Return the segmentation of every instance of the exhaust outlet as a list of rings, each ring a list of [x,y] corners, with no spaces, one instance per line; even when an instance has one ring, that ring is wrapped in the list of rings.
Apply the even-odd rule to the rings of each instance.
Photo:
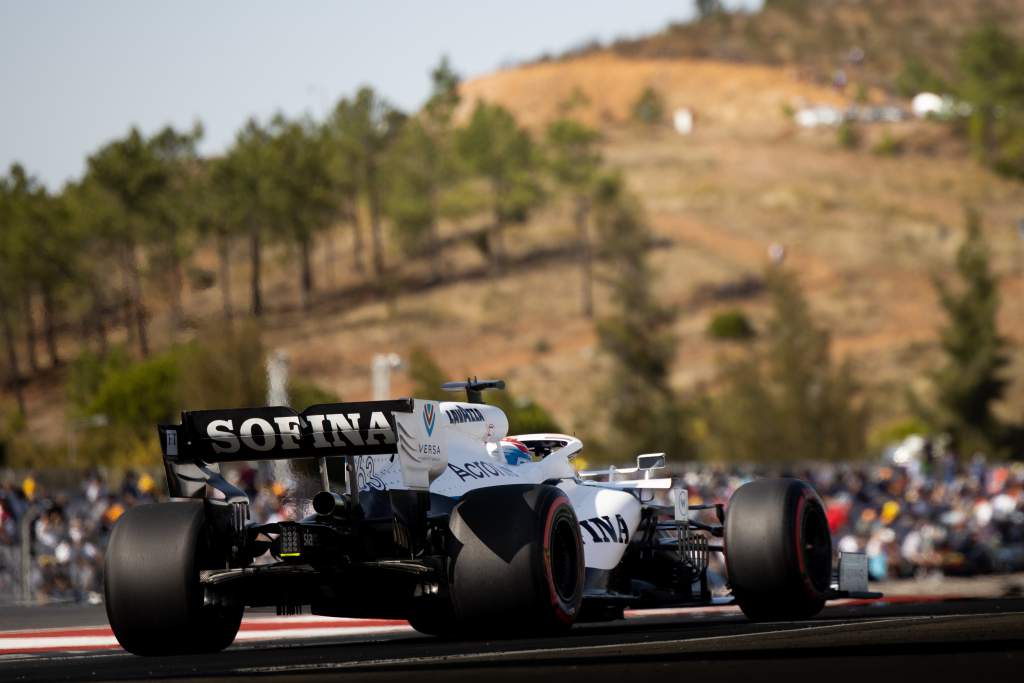
[[[334,492],[325,490],[316,494],[312,500],[312,505],[314,510],[318,515],[325,516],[329,516],[345,509],[346,502],[343,496]]]

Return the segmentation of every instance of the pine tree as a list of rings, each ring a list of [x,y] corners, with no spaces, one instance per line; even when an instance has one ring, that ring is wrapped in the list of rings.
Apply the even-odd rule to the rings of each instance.
[[[16,299],[16,291],[19,284],[16,265],[16,244],[17,232],[16,223],[19,217],[19,195],[17,177],[21,169],[15,165],[8,176],[0,177],[0,334],[2,334],[4,346],[4,381],[6,388],[10,389],[14,395],[21,415],[25,413],[25,402],[19,354],[15,333],[13,314],[9,302]]]
[[[454,215],[451,204],[447,200],[462,175],[455,148],[454,110],[459,101],[458,87],[459,79],[445,58],[432,72],[432,92],[421,113],[407,121],[388,154],[386,173],[389,180],[385,206],[403,251],[410,255],[427,255],[430,264],[432,279],[436,282],[443,278],[445,266],[440,249],[440,220]]]
[[[235,237],[242,232],[243,226],[233,222],[226,195],[230,187],[225,156],[214,159],[202,159],[189,179],[185,192],[190,206],[190,213],[200,237],[214,242],[218,258],[218,282],[221,293],[222,317],[229,324],[233,321],[234,313],[231,284],[232,247]]]
[[[263,311],[262,276],[262,256],[264,237],[269,229],[273,210],[272,199],[273,157],[269,133],[254,119],[250,119],[237,134],[233,145],[225,156],[216,163],[216,181],[220,196],[223,219],[233,234],[238,227],[249,239],[250,271],[250,310],[253,316],[261,316]]]
[[[573,119],[561,118],[552,122],[547,129],[546,143],[549,168],[555,180],[571,197],[573,204],[573,216],[580,249],[581,277],[581,308],[585,317],[593,318],[593,259],[589,225],[591,210],[598,172],[602,159],[598,146],[601,134]]]
[[[197,147],[203,135],[202,126],[197,124],[191,131],[179,132],[170,127],[165,128],[147,142],[153,156],[164,169],[164,185],[151,206],[146,242],[150,247],[150,262],[169,277],[169,290],[172,319],[172,330],[179,328],[184,321],[183,291],[184,287],[184,264],[194,248],[197,237],[193,207],[181,201],[188,188],[191,176],[198,171],[199,159]]]
[[[494,274],[502,271],[506,257],[504,239],[508,224],[525,222],[531,210],[541,202],[542,194],[534,176],[537,158],[532,140],[528,131],[520,127],[511,112],[499,105],[479,101],[469,121],[458,133],[458,148],[461,157],[475,174],[487,181],[491,190],[491,204],[492,224],[489,231],[487,246]]]
[[[370,87],[362,87],[351,101],[347,98],[339,101],[329,120],[330,139],[335,148],[334,153],[348,166],[354,171],[354,179],[359,191],[365,199],[370,221],[371,253],[374,275],[380,277],[384,272],[385,266],[382,221],[384,210],[384,179],[382,175],[382,166],[389,148],[402,130],[405,116]]]
[[[135,127],[123,138],[109,143],[89,157],[86,182],[90,183],[98,193],[106,196],[109,210],[105,219],[96,224],[102,227],[111,246],[120,250],[127,282],[129,307],[140,352],[145,357],[149,352],[147,317],[143,289],[143,250],[151,250],[155,255],[165,251],[173,268],[180,268],[180,234],[182,230],[181,212],[173,200],[177,180],[181,177],[181,165],[195,158],[195,145],[202,133],[200,126],[190,133],[180,134],[169,128],[148,140]]]
[[[671,328],[675,318],[673,311],[658,302],[655,296],[656,279],[647,259],[651,238],[639,204],[626,191],[620,177],[613,175],[600,179],[594,209],[597,233],[606,265],[614,313],[597,323],[600,347],[610,357],[612,364],[609,380],[601,400],[609,415],[610,451],[620,458],[633,452],[667,451],[677,457],[689,451],[684,428],[684,412],[670,385],[670,373],[678,342]]]
[[[867,407],[858,400],[859,388],[851,365],[845,363],[837,367],[831,361],[830,334],[816,322],[795,274],[784,270],[771,270],[767,278],[773,313],[761,338],[762,342],[737,358],[723,360],[719,381],[723,388],[711,403],[708,423],[714,456],[745,461],[782,460],[842,460],[863,456],[868,415]]]
[[[273,223],[295,242],[299,250],[301,299],[303,308],[308,310],[312,304],[314,285],[312,254],[314,237],[329,227],[337,213],[337,199],[334,195],[329,153],[324,129],[308,120],[290,121],[279,115],[271,121],[271,176],[274,188],[271,210]]]
[[[971,209],[967,213],[967,236],[956,255],[956,274],[961,283],[955,287],[939,278],[935,280],[942,308],[947,315],[947,324],[941,332],[940,343],[945,356],[945,365],[933,374],[935,407],[925,415],[935,428],[952,434],[962,451],[978,448],[991,451],[1000,440],[1002,428],[992,413],[992,405],[1002,398],[1008,383],[1003,373],[1008,363],[1005,340],[998,331],[997,322],[999,303],[998,278],[991,272],[989,250],[981,229],[979,215]]]
[[[78,236],[72,231],[66,202],[62,196],[51,195],[44,187],[17,165],[11,168],[10,184],[15,202],[14,214],[5,227],[8,232],[11,261],[3,269],[8,278],[15,278],[21,296],[30,369],[35,369],[38,363],[34,356],[37,332],[34,319],[35,303],[41,303],[42,323],[42,336],[51,366],[58,366],[61,361],[57,346],[57,320],[61,301],[76,284],[78,277],[76,260],[80,258]]]

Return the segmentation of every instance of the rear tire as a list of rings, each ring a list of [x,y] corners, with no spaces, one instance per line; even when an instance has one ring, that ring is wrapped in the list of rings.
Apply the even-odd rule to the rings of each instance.
[[[199,580],[199,569],[213,566],[209,560],[213,550],[205,520],[204,504],[200,501],[144,505],[128,510],[115,525],[107,550],[104,581],[106,610],[111,627],[118,641],[127,651],[140,655],[167,655],[221,651],[232,643],[238,631],[244,606],[203,606],[203,592]]]
[[[450,527],[453,536],[450,573],[453,629],[466,636],[509,636],[547,634],[568,630],[576,620],[582,600],[584,577],[584,558],[578,523],[569,499],[559,488],[545,485],[514,485],[474,491],[464,496],[452,513]],[[445,633],[447,624],[431,623]]]
[[[747,483],[736,490],[728,504],[725,525],[725,553],[729,583],[738,604],[747,617],[756,621],[805,619],[816,615],[823,608],[831,581],[831,538],[822,503],[812,488],[804,482],[796,479],[762,479]]]

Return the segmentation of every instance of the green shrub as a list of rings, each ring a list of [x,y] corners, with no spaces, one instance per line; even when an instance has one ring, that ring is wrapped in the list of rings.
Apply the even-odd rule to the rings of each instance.
[[[854,98],[856,103],[861,104],[867,104],[869,100],[869,91],[866,85],[862,83],[858,83],[856,89]]]
[[[666,114],[666,109],[664,101],[661,95],[653,87],[649,86],[643,90],[634,103],[632,109],[632,114],[634,121],[649,126],[654,126],[663,122]]]
[[[561,116],[568,116],[578,109],[584,109],[590,106],[591,100],[579,86],[576,86],[567,98],[560,102],[558,106]]]
[[[728,340],[745,340],[753,338],[756,333],[746,314],[741,310],[735,309],[718,313],[710,321],[707,328],[707,334],[711,339]]]
[[[911,417],[885,423],[872,430],[869,440],[869,444],[872,450],[879,450],[893,443],[899,442],[914,434],[927,435],[932,433],[927,424],[919,418]]]
[[[891,135],[890,131],[885,131],[881,140],[873,147],[872,152],[880,156],[894,157],[900,155],[903,151],[903,142]]]
[[[109,423],[123,428],[142,438],[154,429],[158,423],[172,420],[179,409],[177,390],[179,376],[177,360],[172,352],[167,352],[120,369],[108,369],[94,396],[87,406],[87,415],[104,415]]]
[[[99,388],[103,383],[108,373],[124,369],[131,365],[131,359],[123,347],[115,346],[104,356],[88,350],[84,351],[69,364],[69,372],[66,387],[68,398],[74,407],[79,410],[85,410],[94,398]]]
[[[855,123],[849,121],[845,121],[837,127],[837,141],[841,148],[852,150],[859,148],[861,143],[861,132]]]
[[[132,361],[122,349],[115,349],[104,358],[87,351],[72,362],[68,390],[81,423],[77,431],[77,455],[73,466],[146,466],[158,463],[159,448],[156,439],[156,424],[176,421],[180,410],[192,410],[260,406],[266,403],[265,354],[258,328],[250,324],[237,324],[227,331],[219,327],[201,332],[196,340],[141,361]],[[290,404],[298,410],[316,404],[339,402],[337,395],[304,378],[293,375],[289,384]],[[104,416],[101,424],[95,416]]]

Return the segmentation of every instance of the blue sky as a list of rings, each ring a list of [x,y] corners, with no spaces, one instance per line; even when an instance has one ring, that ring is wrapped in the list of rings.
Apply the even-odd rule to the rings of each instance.
[[[241,0],[210,1],[98,0],[0,0],[0,170],[18,160],[54,189],[83,172],[86,155],[135,124],[149,133],[166,124],[185,127],[200,119],[206,127],[205,152],[218,152],[230,143],[236,130],[250,116],[267,117],[275,112],[323,114],[339,97],[368,82],[402,108],[416,108],[426,95],[429,69],[446,53],[463,76],[480,75],[505,64],[568,48],[595,37],[605,40],[650,32],[693,16],[693,0],[575,0],[571,2],[464,0],[346,2]],[[726,4],[754,6],[758,0],[738,0]]]

